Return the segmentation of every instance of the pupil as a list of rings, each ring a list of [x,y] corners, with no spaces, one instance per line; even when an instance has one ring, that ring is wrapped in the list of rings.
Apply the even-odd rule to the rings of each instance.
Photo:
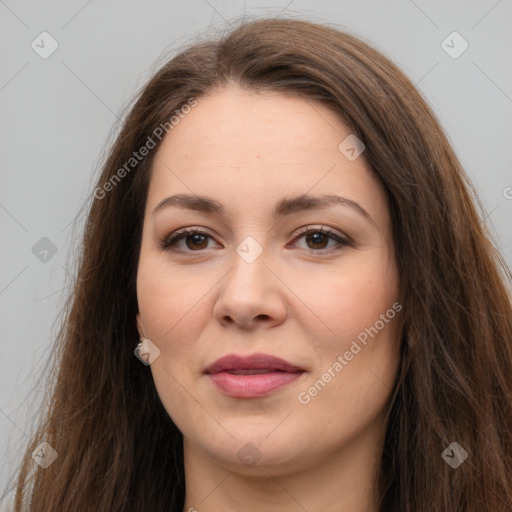
[[[192,245],[196,245],[194,246],[200,245],[204,245],[204,242],[205,236],[200,234],[196,233],[197,234],[189,235],[188,240],[192,239]],[[190,249],[190,244],[188,244],[189,246]],[[203,239],[202,241],[200,240]]]
[[[325,242],[327,239],[323,233],[317,232],[306,236],[308,243],[311,242],[314,246],[321,245],[323,246],[319,248],[325,248]],[[192,240],[192,245],[204,245],[205,239],[204,235],[198,234],[194,234],[187,237],[187,241]],[[190,249],[190,244],[188,244],[188,245]]]
[[[314,245],[323,244],[320,248],[324,248],[325,244],[326,243],[322,244],[322,242],[322,238],[325,243],[326,238],[324,234],[322,233],[316,232],[318,233],[314,233],[307,236],[307,240],[308,242],[312,241]]]

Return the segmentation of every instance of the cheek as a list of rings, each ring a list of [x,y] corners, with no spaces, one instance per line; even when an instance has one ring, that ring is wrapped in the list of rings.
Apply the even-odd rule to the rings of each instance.
[[[141,259],[137,280],[138,304],[146,336],[154,342],[160,350],[160,356],[151,364],[150,369],[158,395],[166,411],[180,429],[186,428],[189,423],[193,425],[199,412],[193,405],[189,391],[193,389],[193,370],[198,364],[195,345],[201,329],[200,316],[205,307],[199,302],[205,292],[198,279],[194,281],[194,286],[190,286],[183,272],[165,265],[159,260],[149,258],[145,260]]]
[[[205,425],[209,418],[205,416],[205,412],[203,408],[198,405],[197,399],[194,398],[195,393],[190,393],[193,388],[193,381],[191,381],[188,373],[182,369],[187,366],[180,361],[180,364],[173,364],[177,358],[164,355],[153,362],[151,366],[151,370],[156,390],[161,402],[169,416],[181,432],[194,432],[198,425]]]
[[[329,345],[330,352],[322,354],[321,363],[317,369],[298,391],[296,397],[300,410],[308,419],[308,425],[312,433],[319,429],[323,432],[324,440],[327,444],[345,442],[372,423],[384,411],[392,390],[399,364],[398,345],[398,313],[390,306],[387,324],[373,320],[372,325],[361,329],[361,319],[356,320],[348,318],[351,323],[350,330],[356,334],[352,336],[342,336]]]
[[[173,268],[158,258],[141,258],[137,279],[137,288],[139,308],[146,336],[154,342],[160,350],[160,355],[150,366],[157,392],[167,412],[179,428],[185,428],[183,421],[195,423],[198,412],[188,390],[194,390],[194,380],[201,369],[202,361],[198,354],[197,344],[208,317],[208,304],[204,297],[215,284],[213,277],[192,275],[177,267]]]
[[[212,286],[213,280],[207,278],[203,279],[197,275],[190,275],[178,267],[172,267],[162,262],[160,258],[148,258],[140,261],[137,279],[137,292],[139,309],[147,331],[145,334],[156,343],[164,346],[160,348],[166,350],[169,345],[186,346],[182,339],[183,335],[193,340],[194,329],[198,328],[197,316],[204,307],[200,300]],[[176,344],[176,337],[181,339],[183,343]]]
[[[366,338],[371,339],[369,332],[376,334],[374,329],[376,325],[379,338],[393,337],[391,330],[392,319],[399,314],[392,308],[398,297],[398,287],[397,278],[394,268],[382,265],[379,258],[371,258],[365,266],[359,262],[358,266],[339,270],[315,280],[316,288],[307,287],[303,284],[297,295],[308,297],[307,305],[317,318],[321,320],[319,332],[310,338],[315,345],[314,349],[322,358],[350,350],[351,342],[359,338],[362,342]],[[311,330],[309,326],[303,325],[303,329]]]
[[[320,422],[332,423],[334,431],[342,425],[362,425],[371,420],[385,404],[391,391],[398,367],[399,321],[401,306],[398,302],[398,282],[395,269],[378,263],[383,259],[375,258],[366,265],[332,276],[328,283],[324,283],[328,293],[313,295],[312,308],[325,324],[322,335],[310,337],[318,357],[315,371],[300,390],[301,394],[298,400]],[[329,415],[333,408],[343,410],[347,417],[335,419]]]

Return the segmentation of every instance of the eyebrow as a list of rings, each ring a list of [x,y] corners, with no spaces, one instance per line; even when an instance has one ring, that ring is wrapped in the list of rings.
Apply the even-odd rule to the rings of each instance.
[[[304,194],[290,198],[284,198],[277,202],[272,213],[273,218],[281,218],[292,215],[299,212],[306,211],[320,210],[335,205],[339,205],[351,208],[362,216],[377,229],[376,223],[365,209],[355,201],[338,195],[329,195],[313,196]],[[176,207],[184,209],[189,209],[210,214],[225,215],[225,208],[218,202],[208,197],[195,195],[181,194],[176,194],[163,199],[154,209],[152,213],[153,216],[163,209],[170,207]]]

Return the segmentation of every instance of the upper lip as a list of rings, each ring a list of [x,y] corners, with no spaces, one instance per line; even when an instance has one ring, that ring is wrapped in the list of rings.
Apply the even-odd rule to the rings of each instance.
[[[276,370],[288,372],[299,372],[305,370],[289,362],[277,357],[267,354],[261,353],[257,353],[247,356],[242,356],[234,354],[227,355],[220,358],[206,368],[204,373],[211,374],[218,373],[223,371],[244,370],[253,370],[262,369],[271,371]]]

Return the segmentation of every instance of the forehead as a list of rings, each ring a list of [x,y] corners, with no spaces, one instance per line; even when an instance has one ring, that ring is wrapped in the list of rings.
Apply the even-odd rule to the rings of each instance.
[[[198,98],[198,104],[165,136],[154,161],[147,206],[152,207],[167,194],[180,192],[209,195],[246,207],[262,207],[264,201],[272,205],[284,195],[341,193],[378,208],[383,198],[380,186],[364,159],[364,153],[352,162],[341,153],[338,145],[352,134],[336,113],[325,106],[307,98],[273,92],[259,93],[232,88]]]
[[[234,144],[229,154],[236,155],[237,145],[242,145],[245,150],[267,151],[286,150],[294,146],[299,154],[310,145],[327,148],[332,146],[333,141],[327,134],[333,135],[335,131],[346,130],[337,115],[326,106],[303,97],[275,92],[262,92],[248,91],[233,87],[228,89],[218,90],[206,96],[198,98],[198,106],[191,110],[169,134],[165,145],[177,146],[185,143],[204,148],[210,145],[222,145],[224,152],[229,144]]]

